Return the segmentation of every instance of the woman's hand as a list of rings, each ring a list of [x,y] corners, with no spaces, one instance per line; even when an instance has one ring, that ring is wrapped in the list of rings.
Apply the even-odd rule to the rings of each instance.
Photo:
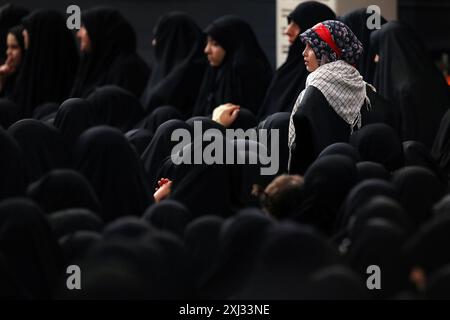
[[[172,181],[169,180],[169,179],[163,178],[165,179],[160,179],[158,182],[158,188],[155,188],[154,198],[156,203],[158,203],[160,202],[169,196],[171,192]]]
[[[227,128],[233,124],[233,123],[237,118],[241,107],[236,105],[229,103],[220,106],[214,109],[212,117],[213,121],[217,122]]]

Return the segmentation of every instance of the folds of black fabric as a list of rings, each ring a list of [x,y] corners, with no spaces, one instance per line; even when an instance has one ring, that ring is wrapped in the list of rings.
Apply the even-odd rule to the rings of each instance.
[[[272,114],[279,112],[291,112],[296,100],[298,96],[305,86],[306,79],[309,73],[306,69],[304,62],[303,52],[305,47],[298,36],[289,49],[288,56],[285,62],[275,73],[261,107],[258,113],[258,119],[262,120]],[[307,1],[298,5],[288,17],[288,19],[296,23],[300,28],[300,32],[303,32],[320,22],[328,20],[334,20],[336,17],[333,11],[327,6],[321,3],[314,1]]]
[[[117,10],[105,7],[98,7],[87,10],[84,10],[81,17],[83,26],[86,28],[92,45],[91,52],[83,53],[81,57],[80,65],[76,74],[75,82],[71,94],[72,97],[87,97],[96,87],[106,85],[117,85],[133,93],[136,97],[140,97],[146,85],[150,72],[150,70],[146,63],[136,54],[136,37],[134,29]]]
[[[0,66],[4,63],[6,59],[6,39],[9,29],[21,23],[21,19],[26,16],[30,12],[26,8],[12,4],[8,3],[0,7]]]

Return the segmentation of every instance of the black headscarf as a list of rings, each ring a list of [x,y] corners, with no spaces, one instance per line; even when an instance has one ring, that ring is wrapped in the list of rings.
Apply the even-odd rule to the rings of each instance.
[[[350,142],[358,151],[363,161],[371,161],[379,163],[385,166],[385,168],[391,172],[396,170],[404,165],[403,150],[402,142],[395,131],[390,127],[384,124],[373,124],[363,127],[361,130],[354,132],[350,138]]]
[[[195,286],[197,290],[197,298],[203,299],[208,298],[201,289],[204,287],[205,283],[211,276],[213,272],[220,254],[219,251],[219,236],[221,227],[223,223],[223,219],[216,216],[206,216],[195,219],[185,228],[184,238],[187,251],[190,258],[195,279]]]
[[[123,132],[130,130],[143,118],[144,112],[143,108],[138,99],[132,94],[124,89],[114,85],[108,85],[103,87],[97,88],[90,94],[86,100],[91,103],[93,120],[96,125],[107,125],[118,128]]]
[[[77,73],[75,83],[71,95],[73,97],[87,97],[96,87],[110,84],[119,86],[133,93],[136,97],[140,97],[145,87],[150,73],[150,69],[142,59],[136,53],[136,35],[134,30],[130,23],[124,18],[120,12],[114,9],[105,7],[97,7],[87,10],[83,10],[81,19],[82,25],[86,28],[91,44],[91,52],[83,53]]]
[[[213,276],[208,282],[206,286],[211,298],[219,299],[223,299],[235,297],[246,284],[256,264],[256,261],[259,250],[265,238],[266,232],[275,222],[261,211],[254,209],[246,209],[239,212],[233,217],[225,221],[222,225],[219,236],[219,248],[220,256]]]
[[[102,240],[102,236],[100,232],[86,231],[77,231],[62,237],[59,241],[60,246],[65,259],[66,263],[76,263],[82,260],[82,258],[86,255],[90,248]]]
[[[445,113],[442,119],[434,144],[432,148],[432,157],[436,160],[444,175],[447,180],[450,180],[450,110]]]
[[[76,166],[79,171],[88,179],[96,192],[99,199],[102,205],[103,211],[102,218],[106,223],[118,217],[126,215],[130,215],[141,216],[144,210],[152,201],[152,192],[148,181],[138,157],[135,151],[129,144],[126,139],[119,130],[108,127],[102,126],[89,129],[80,136],[75,148]]]
[[[269,116],[262,122],[259,124],[258,129],[264,129],[268,130],[268,148],[270,148],[271,144],[274,143],[278,144],[279,148],[279,162],[280,164],[278,173],[276,175],[287,173],[288,169],[289,155],[288,139],[289,131],[289,127],[290,113],[286,112],[282,112],[280,113],[276,113]],[[273,140],[271,133],[271,129],[279,130],[279,141]]]
[[[203,116],[211,114],[214,108],[222,104],[231,103],[239,105],[257,114],[272,76],[272,69],[265,54],[258,43],[256,36],[250,25],[239,17],[233,16],[225,16],[218,19],[206,28],[206,33],[219,43],[226,53],[224,60],[219,67],[215,67],[209,66],[206,71],[193,114],[195,116]]]
[[[96,213],[101,214],[101,205],[92,187],[84,176],[73,170],[53,170],[34,183],[30,184],[27,191],[27,195],[33,199],[47,213],[73,208],[82,208],[91,210]]]
[[[412,222],[415,227],[419,227],[431,218],[433,205],[439,201],[444,195],[445,189],[434,173],[428,169],[421,167],[407,167],[401,169],[394,174],[392,180],[399,193],[401,203],[408,213]]]
[[[309,74],[305,67],[303,53],[305,47],[298,36],[294,43],[290,46],[286,62],[276,71],[273,78],[261,107],[259,110],[258,119],[263,120],[270,115],[279,112],[291,112],[297,98],[305,86],[306,79]],[[327,6],[321,3],[314,1],[307,1],[298,5],[288,16],[288,22],[293,21],[300,27],[300,33],[305,31],[320,22],[328,20],[335,20],[337,15]]]
[[[200,29],[196,24],[187,14],[176,12],[171,12],[160,17],[154,29],[154,39],[156,43],[154,47],[155,55],[155,64],[153,68],[152,74],[142,98],[143,104],[148,113],[157,107],[168,104],[177,107],[182,113],[184,118],[191,116],[196,101],[207,64],[203,51],[204,41],[204,35]]]
[[[375,67],[374,59],[376,53],[371,48],[370,35],[377,29],[371,29],[367,27],[367,21],[374,13],[367,12],[367,8],[362,8],[350,12],[343,16],[339,17],[339,20],[345,23],[354,33],[361,42],[363,44],[364,50],[363,54],[359,60],[357,67],[360,73],[364,78],[365,81],[370,83],[372,80]],[[380,15],[380,20],[382,26],[387,23],[386,19]]]
[[[441,182],[444,187],[447,188],[448,184],[447,178],[443,170],[439,166],[436,160],[432,156],[428,148],[423,144],[419,142],[415,141],[407,141],[403,143],[404,156],[405,162],[405,166],[418,166],[426,168],[432,171]]]
[[[13,272],[15,277],[25,289],[26,288],[34,299],[50,299],[56,284],[57,278],[62,270],[63,264],[61,253],[50,227],[39,207],[29,200],[23,199],[9,199],[0,203],[0,250],[4,255]]]
[[[73,146],[80,135],[86,130],[94,125],[94,120],[92,114],[92,107],[89,101],[79,98],[72,98],[63,102],[59,108],[54,121],[53,125],[59,129],[65,141],[69,147]]]
[[[410,28],[398,22],[388,22],[379,30],[373,33],[371,37],[372,46],[376,46],[380,59],[376,68],[374,84],[380,94],[385,98],[391,101],[396,107],[400,109],[402,121],[402,141],[412,140],[422,142],[430,149],[434,141],[441,119],[450,106],[450,100],[448,94],[448,87],[442,75],[434,64],[432,59],[427,52],[423,44]]]
[[[392,184],[384,180],[370,179],[359,183],[351,189],[342,205],[337,222],[336,229],[342,233],[345,233],[349,225],[351,225],[355,215],[356,215],[358,209],[360,208],[373,198],[377,196],[384,196],[396,200],[400,199],[398,192]]]
[[[2,155],[0,158],[0,176],[2,177],[0,180],[0,200],[10,197],[24,195],[26,187],[28,183],[28,177],[27,168],[24,159],[23,151],[16,141],[3,130],[0,127],[0,148]]]
[[[6,42],[7,36],[9,29],[21,23],[21,19],[26,16],[30,12],[26,8],[12,4],[8,3],[0,7],[0,65],[4,64],[6,57]]]
[[[158,127],[150,143],[144,151],[141,157],[144,164],[144,167],[149,177],[150,186],[156,187],[159,178],[168,178],[166,177],[158,177],[158,172],[163,162],[169,157],[170,157],[173,149],[179,142],[175,141],[171,141],[171,137],[174,131],[178,129],[184,129],[191,132],[190,126],[183,121],[179,120],[169,120]]]
[[[168,106],[161,106],[155,109],[140,122],[136,127],[145,129],[149,131],[153,134],[155,133],[159,126],[168,121],[173,119],[177,119],[179,120],[183,119],[183,115],[180,112],[176,107],[167,105]]]
[[[54,235],[58,239],[73,234],[80,231],[100,232],[103,227],[103,222],[97,214],[85,209],[68,209],[52,213],[48,218]]]
[[[8,133],[13,137],[22,148],[29,175],[30,181],[34,181],[38,179],[44,174],[56,168],[62,168],[67,166],[66,156],[64,142],[62,137],[57,129],[53,127],[34,119],[24,119],[14,124],[8,129]]]
[[[303,299],[311,293],[304,289],[305,285],[311,275],[322,268],[340,264],[340,258],[337,250],[322,235],[318,233],[312,228],[291,223],[281,223],[272,227],[267,233],[261,247],[257,267],[249,284],[243,295],[244,299],[284,300]]]
[[[357,150],[356,151],[354,147],[347,143],[336,143],[332,145],[331,145],[324,149],[318,157],[319,158],[330,155],[339,155],[346,156],[352,160],[356,163],[360,162],[360,157]]]
[[[76,70],[78,63],[78,56],[74,36],[67,27],[65,18],[60,12],[49,10],[37,10],[22,19],[22,23],[29,35],[29,46],[26,51],[15,91],[15,99],[21,109],[21,116],[26,117],[31,116],[35,107],[45,102],[55,102],[59,103],[68,97],[73,83]]]
[[[367,276],[367,268],[372,265],[378,266],[383,274],[382,290],[371,290],[372,297],[379,299],[387,299],[403,290],[408,289],[409,266],[403,252],[402,247],[406,239],[406,235],[404,231],[388,221],[379,218],[377,219],[369,220],[363,228],[358,238],[353,239],[350,250],[347,254],[347,258],[352,268],[359,273],[361,277]]]
[[[300,208],[293,218],[298,222],[311,225],[327,235],[331,235],[340,207],[348,193],[355,184],[357,180],[356,164],[349,158],[341,155],[331,155],[320,158],[313,163],[306,173],[304,183],[305,198]]]
[[[7,129],[7,128],[18,120],[19,120],[19,110],[18,105],[14,102],[8,99],[4,98],[0,98],[0,125],[2,128]]]
[[[183,237],[185,227],[186,227],[191,220],[191,215],[188,209],[182,204],[175,201],[169,199],[153,205],[148,208],[143,215],[143,219],[145,220],[153,226],[161,230],[166,230],[175,234],[179,236]]]
[[[14,91],[17,84],[17,77],[20,71],[25,54],[25,48],[23,35],[22,33],[25,28],[21,25],[17,25],[9,30],[7,34],[12,34],[16,40],[21,51],[22,59],[20,65],[17,66],[13,74],[11,74],[6,78],[0,93],[0,96],[13,99],[14,97]],[[5,41],[6,43],[6,38]]]

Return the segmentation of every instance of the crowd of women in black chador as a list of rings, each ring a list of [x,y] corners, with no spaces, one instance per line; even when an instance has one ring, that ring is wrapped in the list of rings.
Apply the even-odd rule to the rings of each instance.
[[[75,36],[66,27],[63,13],[49,10],[29,11],[12,4],[0,8],[0,298],[23,299],[421,299],[450,298],[450,255],[445,248],[450,242],[450,118],[448,88],[420,41],[405,24],[383,20],[381,30],[366,29],[367,11],[357,10],[338,18],[331,9],[316,1],[303,2],[288,17],[286,33],[291,45],[286,61],[274,74],[251,26],[239,16],[222,16],[203,30],[185,13],[173,12],[162,15],[153,29],[154,60],[150,68],[136,52],[136,34],[131,24],[115,9],[99,7],[83,11],[78,51]],[[269,131],[267,147],[256,141],[215,138],[235,153],[235,164],[191,164],[187,160],[208,147],[208,142],[188,143],[173,153],[178,143],[170,140],[177,128],[193,134],[201,122],[203,135],[208,128],[224,134],[226,129],[279,130],[279,139]],[[249,164],[247,159],[277,143],[279,168],[274,175],[262,176],[263,164]],[[67,266],[77,265],[81,267],[82,290],[67,290]],[[368,266],[380,267],[381,290],[367,290]]]

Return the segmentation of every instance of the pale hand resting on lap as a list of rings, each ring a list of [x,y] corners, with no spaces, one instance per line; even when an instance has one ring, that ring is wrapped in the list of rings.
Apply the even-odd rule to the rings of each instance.
[[[217,122],[227,128],[237,119],[240,110],[240,106],[239,106],[229,103],[222,105],[214,109],[212,119],[213,121]]]

